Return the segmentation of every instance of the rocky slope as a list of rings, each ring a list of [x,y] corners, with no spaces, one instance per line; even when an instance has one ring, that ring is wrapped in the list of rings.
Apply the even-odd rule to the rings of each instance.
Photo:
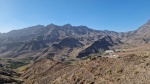
[[[127,32],[120,33],[111,31],[103,31],[90,29],[85,26],[74,26],[67,24],[63,26],[59,26],[52,24],[45,26],[39,25],[23,29],[11,31],[7,33],[0,33],[0,57],[6,59],[4,58],[9,58],[22,59],[30,61],[30,59],[33,64],[29,67],[23,68],[23,74],[19,79],[23,79],[25,84],[149,84],[150,74],[150,57],[149,52],[150,34],[149,35],[150,29],[150,20],[148,22],[135,31]],[[16,83],[22,83],[18,79],[13,78],[18,78],[18,74],[13,71],[7,69],[0,71],[0,83],[11,83],[15,82]],[[119,53],[117,53],[119,57],[118,58],[101,56],[99,52],[111,49],[116,47],[125,49],[129,49]],[[146,44],[146,46],[143,45],[138,48],[134,44]],[[80,60],[84,58],[86,60]],[[123,45],[128,46],[124,47]],[[36,61],[35,63],[32,62]]]
[[[12,70],[8,69],[0,69],[0,84],[7,84],[5,83],[10,84],[20,84],[23,82],[17,78],[21,75],[17,73]]]
[[[111,36],[107,36],[103,38],[93,42],[91,45],[81,51],[77,57],[78,58],[84,57],[89,55],[93,53],[97,53],[101,51],[109,50],[110,48],[110,47],[121,44],[123,43],[119,40],[115,38],[109,37]]]
[[[40,60],[35,63],[28,69],[23,73],[22,78],[26,79],[25,80],[25,84],[135,84],[149,84],[150,82],[150,63],[149,65],[150,60],[150,56],[148,55],[147,57],[141,54],[142,55],[133,54],[129,54],[123,57],[116,58],[98,57],[92,57],[88,59],[80,61],[72,62],[72,64],[65,64],[48,59],[44,59]]]
[[[109,42],[112,44],[110,45],[100,46],[94,50],[98,51],[96,52],[92,52],[88,53],[89,49],[88,50],[85,48],[92,48],[92,45],[95,46],[104,44],[104,42],[100,42],[100,44],[95,44],[95,43],[103,38],[104,40],[107,35],[110,39],[112,38],[114,39],[113,41],[118,41],[118,37],[119,33],[111,31],[107,31],[93,30],[85,26],[73,26],[69,24],[67,24],[63,26],[59,26],[52,24],[45,26],[39,25],[23,29],[10,31],[11,32],[5,33],[0,35],[0,57],[6,57],[31,59],[39,59],[44,57],[48,57],[53,58],[57,60],[60,60],[62,57],[65,58],[68,56],[72,58],[76,58],[83,51],[89,54],[96,53],[101,50],[104,50],[109,49],[110,46],[117,45],[112,43],[115,43],[113,42]],[[112,41],[112,40],[105,40],[105,42],[107,42]]]
[[[136,30],[132,32],[128,33],[129,34],[125,36],[123,40],[125,42],[133,44],[145,44],[150,43],[150,32],[149,34],[150,30],[150,19],[149,21],[140,27]]]
[[[104,30],[106,31],[94,30],[89,28],[85,26],[73,26],[69,24],[63,25],[64,26],[59,26],[52,24],[45,26],[39,25],[23,29],[18,30],[14,30],[7,33],[1,33],[0,36],[0,57],[9,57],[16,58],[35,59],[33,60],[38,59],[45,57],[54,57],[54,59],[59,60],[62,58],[64,59],[68,58],[67,56],[71,57],[72,58],[78,58],[86,56],[90,54],[99,52],[101,50],[107,50],[112,46],[125,43],[134,44],[146,44],[150,42],[149,34],[150,30],[150,21],[148,21],[148,22],[135,31],[129,32],[125,32],[121,33],[110,31]],[[68,38],[72,38],[73,39],[68,39]],[[108,38],[109,36],[109,40],[107,40]]]

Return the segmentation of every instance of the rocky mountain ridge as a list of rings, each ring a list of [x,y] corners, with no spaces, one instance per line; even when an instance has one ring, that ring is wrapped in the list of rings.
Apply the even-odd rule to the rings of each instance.
[[[69,24],[64,25],[62,26],[58,26],[54,24],[46,25],[48,26],[39,25],[23,29],[18,30],[14,30],[7,33],[1,33],[0,36],[0,57],[11,57],[28,58],[33,59],[31,58],[37,59],[43,57],[56,57],[55,59],[59,60],[62,56],[65,58],[69,56],[70,58],[82,57],[86,56],[90,54],[97,53],[102,50],[107,50],[111,47],[115,45],[124,44],[128,43],[131,44],[145,44],[150,42],[149,34],[150,30],[150,21],[148,21],[148,22],[135,31],[130,32],[126,32],[118,33],[118,32],[103,30],[105,31],[91,29],[85,26],[73,26]]]
[[[150,20],[136,30],[127,34],[127,36],[122,40],[125,42],[133,44],[133,43],[136,44],[145,44],[150,43],[150,32],[149,34],[150,30]]]
[[[135,31],[118,33],[119,32],[107,31],[108,30],[103,31],[90,29],[85,26],[74,26],[67,24],[63,26],[59,26],[52,24],[45,26],[39,25],[19,30],[12,31],[7,33],[0,33],[0,83],[27,84],[128,84],[150,84],[150,63],[150,57],[149,50],[150,52],[149,43],[150,21],[148,22]],[[106,50],[115,49],[114,48],[123,50],[120,52],[115,52],[115,56],[111,55],[108,56],[100,53]]]
[[[87,49],[83,47],[85,47],[93,44],[94,42],[106,37],[112,38],[116,38],[115,39],[114,41],[118,39],[118,34],[117,32],[109,31],[104,31],[89,29],[88,27],[84,26],[73,26],[69,24],[67,24],[63,26],[59,26],[52,24],[45,26],[39,25],[23,29],[10,31],[11,32],[5,33],[0,35],[0,57],[21,57],[25,54],[30,53],[34,54],[34,58],[39,58],[47,56],[50,57],[55,57],[55,55],[57,55],[59,57],[63,56],[67,56],[71,55],[72,52],[76,53],[77,53],[75,57],[74,55],[73,58],[77,57],[82,50]],[[99,51],[100,49],[101,48],[97,48],[96,51]],[[63,52],[61,54],[55,54],[59,52]],[[102,45],[102,50],[105,50],[107,49],[103,49],[103,47]],[[108,47],[109,45],[104,46],[104,47]],[[79,51],[77,52],[76,52],[76,48]],[[89,54],[96,53],[94,52],[93,52]],[[37,52],[39,52],[38,54],[37,56]],[[27,56],[30,57],[30,56],[31,55]],[[40,55],[41,57],[38,56]],[[109,39],[108,41],[110,41]],[[99,45],[98,43],[97,45]],[[47,53],[46,51],[47,49]],[[25,58],[24,56],[23,58]]]

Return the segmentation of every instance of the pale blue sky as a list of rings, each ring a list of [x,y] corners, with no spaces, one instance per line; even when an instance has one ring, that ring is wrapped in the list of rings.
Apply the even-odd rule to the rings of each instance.
[[[150,19],[150,0],[0,0],[0,32],[7,32],[14,29],[18,29],[36,25],[40,24],[45,26],[51,23],[53,23],[57,25],[63,25],[69,23],[76,26],[80,25],[84,25],[94,29],[101,30],[106,30],[104,29],[110,30],[117,31],[121,32],[134,30],[136,29]]]

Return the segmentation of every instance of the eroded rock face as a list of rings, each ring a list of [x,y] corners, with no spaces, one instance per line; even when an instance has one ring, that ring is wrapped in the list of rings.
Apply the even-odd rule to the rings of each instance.
[[[45,26],[39,25],[22,29],[18,30],[14,30],[7,33],[1,33],[0,36],[0,57],[17,58],[34,59],[38,59],[46,56],[51,57],[58,55],[56,56],[59,56],[54,59],[58,59],[58,61],[61,56],[70,56],[74,58],[76,58],[80,52],[88,46],[92,44],[93,44],[94,41],[97,41],[101,39],[106,36],[108,36],[118,38],[119,33],[111,31],[104,31],[89,29],[88,27],[84,26],[73,26],[69,24],[63,25],[65,26],[60,26],[52,24],[49,25]],[[54,48],[58,50],[57,52],[51,52],[54,51]],[[52,54],[50,53],[60,53],[59,55],[57,54],[50,55]],[[75,56],[72,56],[72,53],[77,53],[73,55]],[[97,48],[96,51],[99,51],[99,48]],[[46,49],[47,51],[46,53],[45,51]],[[43,53],[44,50],[45,53]]]
[[[99,30],[94,30],[89,28],[85,26],[73,26],[69,24],[68,24],[61,26],[56,25],[52,24],[45,26],[39,25],[22,29],[18,30],[14,30],[7,33],[1,33],[0,36],[0,57],[18,58],[33,59],[38,59],[42,58],[46,56],[51,57],[55,57],[54,59],[60,60],[58,59],[62,56],[64,56],[74,58],[79,58],[87,56],[87,55],[99,52],[101,50],[107,50],[112,46],[117,45],[121,43],[140,44],[145,44],[150,43],[150,33],[149,35],[150,29],[150,21],[148,21],[148,22],[135,31],[129,32],[120,33],[112,31],[106,31],[108,30],[103,31]],[[56,49],[57,52],[52,52]],[[47,52],[44,51],[47,50]]]
[[[125,32],[119,33],[120,32],[109,31],[105,30],[105,31],[98,30],[94,30],[89,28],[85,26],[73,26],[69,24],[63,25],[64,26],[59,26],[54,24],[46,25],[48,26],[39,25],[26,28],[18,30],[14,30],[7,33],[0,33],[0,57],[24,58],[28,59],[33,58],[33,59],[40,58],[44,57],[45,55],[49,56],[49,54],[50,53],[51,54],[51,52],[44,53],[39,53],[42,52],[47,48],[48,52],[50,49],[54,47],[51,45],[56,45],[54,46],[59,48],[63,47],[64,48],[65,46],[66,51],[58,51],[61,52],[66,52],[60,54],[64,56],[70,56],[74,55],[72,54],[73,52],[75,56],[72,57],[79,57],[77,58],[83,57],[87,55],[99,52],[99,50],[104,50],[109,49],[109,46],[114,46],[115,44],[122,43],[138,44],[146,44],[150,43],[150,33],[149,35],[150,29],[150,21],[148,21],[148,22],[136,30],[134,31],[129,32]],[[52,56],[50,54],[50,56],[51,58]],[[115,40],[113,39],[114,37],[115,39]],[[28,54],[28,56],[25,55]],[[59,58],[60,56],[60,55],[58,56]],[[66,48],[67,46],[67,50]],[[68,48],[69,46],[69,50]]]
[[[149,84],[150,82],[149,77],[150,79],[150,68],[149,61],[150,57],[138,56],[134,54],[132,54],[124,57],[116,58],[96,57],[87,59],[85,60],[73,62],[72,64],[64,64],[59,62],[53,61],[49,59],[44,59],[40,60],[32,65],[31,67],[24,72],[22,76],[25,80],[25,84],[134,84],[132,83],[139,84]]]
[[[85,57],[91,54],[100,52],[101,51],[109,50],[110,48],[110,47],[120,44],[121,44],[123,43],[115,38],[108,36],[106,36],[104,37],[103,38],[93,42],[90,46],[81,51],[78,55],[77,58]]]

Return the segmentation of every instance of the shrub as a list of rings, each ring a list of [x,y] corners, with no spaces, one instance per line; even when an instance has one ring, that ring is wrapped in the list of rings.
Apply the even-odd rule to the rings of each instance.
[[[123,71],[123,69],[119,69],[118,71],[117,69],[117,73],[122,73]]]
[[[138,74],[139,72],[140,71],[135,71],[134,74]]]
[[[111,72],[113,71],[109,70],[105,73],[109,75],[113,73]]]
[[[73,62],[69,61],[64,61],[63,64],[68,65],[66,64],[71,64]]]
[[[120,81],[120,78],[117,78],[117,81]]]
[[[150,63],[146,63],[146,66],[150,65],[148,64]]]
[[[148,58],[150,56],[145,55],[144,58]]]
[[[84,60],[85,60],[91,57],[91,55],[86,56],[79,59]]]

